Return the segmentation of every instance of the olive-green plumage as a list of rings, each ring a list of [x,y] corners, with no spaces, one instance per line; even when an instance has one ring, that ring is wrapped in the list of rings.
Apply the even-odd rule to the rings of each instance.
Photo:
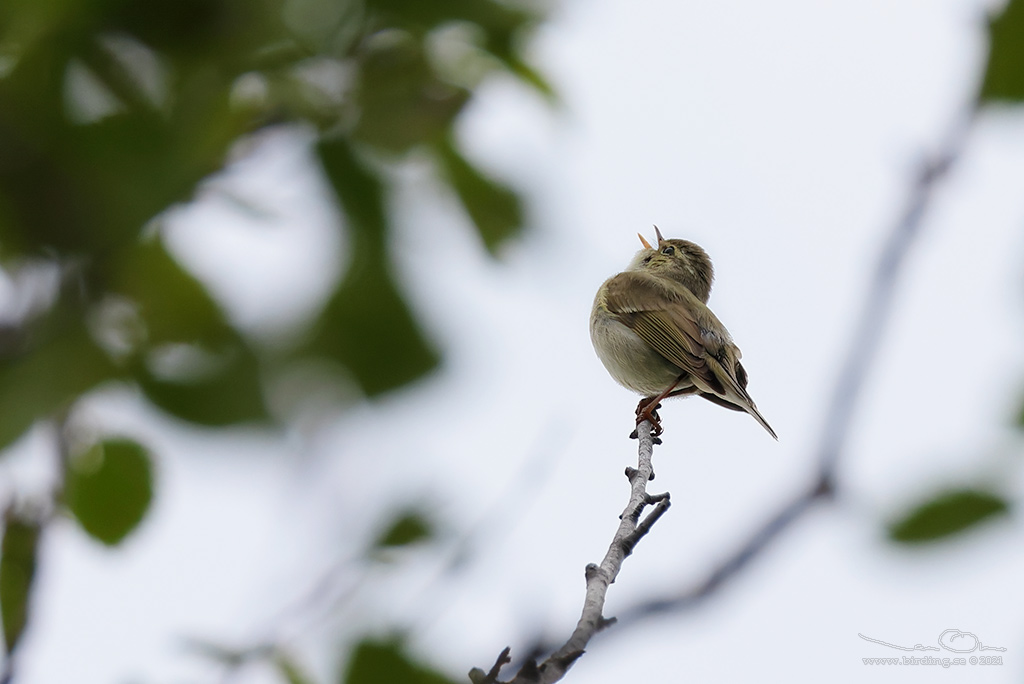
[[[671,388],[670,396],[697,394],[724,407],[749,413],[777,440],[776,434],[758,410],[746,390],[747,375],[739,360],[741,354],[725,327],[707,306],[713,278],[712,262],[702,248],[691,242],[679,239],[663,239],[659,230],[657,248],[646,245],[634,258],[626,270],[604,282],[596,294],[590,322],[591,338],[597,354],[610,374],[619,384],[652,400]]]

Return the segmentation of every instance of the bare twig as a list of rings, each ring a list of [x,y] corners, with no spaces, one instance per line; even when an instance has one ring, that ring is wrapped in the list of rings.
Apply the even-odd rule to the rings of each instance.
[[[478,668],[473,668],[469,674],[469,676],[473,684],[496,684],[501,667],[511,662],[511,658],[509,657],[510,647],[506,647],[500,653],[490,671],[485,673]]]
[[[646,492],[647,483],[653,478],[652,458],[654,442],[651,423],[645,421],[638,427],[638,467],[628,467],[625,473],[630,483],[630,499],[620,517],[620,522],[612,541],[600,565],[590,564],[586,567],[586,592],[582,614],[574,631],[568,640],[539,665],[531,658],[507,684],[548,684],[559,681],[583,653],[591,638],[598,632],[616,621],[603,617],[603,609],[608,588],[615,580],[626,557],[630,555],[638,543],[670,506],[669,493],[651,495]],[[474,684],[497,684],[498,670],[509,661],[507,647],[499,657],[491,671],[485,675],[482,670],[476,668],[469,674]],[[649,504],[655,508],[641,520],[643,511]]]

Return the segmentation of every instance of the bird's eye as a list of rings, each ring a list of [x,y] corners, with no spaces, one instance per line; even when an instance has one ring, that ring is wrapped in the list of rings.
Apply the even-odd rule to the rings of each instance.
[[[669,245],[662,249],[662,254],[670,256],[674,254],[675,250],[674,246]]]

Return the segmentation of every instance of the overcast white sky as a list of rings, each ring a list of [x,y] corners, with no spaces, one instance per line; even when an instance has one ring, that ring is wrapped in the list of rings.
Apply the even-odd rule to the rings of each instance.
[[[700,401],[676,401],[664,407],[665,444],[656,451],[654,491],[670,490],[675,504],[625,564],[605,613],[700,576],[809,477],[824,406],[881,241],[898,214],[919,156],[936,146],[972,94],[984,55],[984,3],[974,0],[646,2],[564,0],[534,42],[534,60],[555,84],[564,104],[554,111],[509,79],[484,87],[461,131],[473,157],[526,192],[531,204],[530,232],[497,262],[488,258],[467,224],[414,164],[406,171],[392,246],[411,300],[446,355],[445,370],[398,396],[309,422],[287,435],[188,433],[151,413],[142,417],[143,432],[159,453],[158,495],[150,517],[119,550],[101,549],[66,521],[47,534],[33,624],[23,654],[24,682],[216,682],[218,671],[181,648],[184,636],[244,645],[284,629],[319,681],[331,681],[333,644],[368,627],[408,626],[415,649],[454,675],[491,664],[498,651],[538,632],[567,637],[582,607],[584,565],[602,558],[629,492],[621,470],[635,459],[635,443],[627,439],[636,398],[610,380],[591,350],[587,324],[593,292],[639,248],[636,231],[689,238],[708,250],[719,275],[709,303],[742,347],[752,395],[781,438],[775,444],[751,418]],[[1011,497],[1022,497],[1021,435],[1009,426],[1024,391],[1024,109],[985,113],[972,132],[965,155],[942,188],[900,286],[895,316],[842,463],[839,504],[811,515],[702,610],[597,638],[566,681],[863,681],[1019,681],[1024,671],[1024,546],[1016,520],[995,523],[962,540],[915,553],[884,542],[883,523],[909,501],[943,484],[994,482]],[[301,134],[278,133],[219,183],[272,208],[278,219],[253,227],[216,193],[171,219],[171,243],[195,271],[209,280],[238,320],[255,331],[282,314],[301,321],[337,275],[332,214]],[[334,562],[347,568],[376,518],[408,494],[436,508],[449,539],[484,520],[468,561],[456,577],[434,583],[441,556],[421,551],[357,591],[338,620],[315,624],[284,615]],[[858,633],[898,644],[932,644],[945,629],[960,629],[1006,650],[1001,667],[865,669],[860,658],[905,655],[858,639]],[[131,396],[112,391],[92,409],[101,423],[140,432]],[[234,682],[277,682],[266,668],[240,670]]]

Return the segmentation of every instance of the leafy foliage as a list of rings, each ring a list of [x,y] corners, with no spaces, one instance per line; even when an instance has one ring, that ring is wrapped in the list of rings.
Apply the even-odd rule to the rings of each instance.
[[[416,662],[407,654],[400,641],[384,641],[366,640],[357,645],[343,680],[344,684],[377,684],[385,682],[408,684],[448,684],[451,680],[443,675]]]
[[[451,141],[446,141],[439,146],[439,155],[444,171],[468,213],[475,223],[487,249],[493,253],[505,242],[518,231],[523,222],[521,202],[518,197],[511,189],[488,177],[462,156]]]
[[[211,427],[269,419],[262,375],[267,355],[235,330],[201,284],[181,268],[147,226],[159,227],[159,215],[176,203],[188,201],[203,180],[221,168],[237,140],[265,126],[300,123],[323,132],[316,149],[342,211],[355,255],[304,344],[273,357],[274,365],[297,363],[310,356],[332,359],[370,396],[397,389],[436,368],[441,355],[427,339],[394,276],[389,254],[388,167],[413,148],[435,155],[490,250],[516,234],[523,220],[516,194],[475,170],[453,144],[453,128],[482,73],[503,68],[544,93],[549,87],[519,56],[519,37],[538,20],[532,11],[492,0],[441,2],[366,0],[340,4],[322,0],[185,0],[144,3],[4,3],[0,15],[0,269],[32,259],[57,263],[66,279],[56,306],[36,316],[47,321],[47,335],[17,335],[17,345],[0,336],[0,392],[9,411],[0,416],[0,447],[11,443],[36,420],[54,415],[106,379],[131,380],[153,404],[186,421]],[[468,26],[476,44],[475,63],[442,67],[432,47],[451,26]],[[133,310],[133,335],[115,351],[106,342],[119,331],[104,330],[101,312],[113,300]],[[192,349],[173,374],[158,366],[170,346]],[[303,70],[311,63],[330,66],[336,82],[308,78]],[[18,322],[19,332],[36,325],[35,319]],[[254,95],[244,96],[244,84],[257,84]]]
[[[275,662],[279,671],[288,684],[312,684],[312,680],[308,677],[301,667],[291,658],[285,655],[280,654],[276,657]]]
[[[410,510],[399,513],[390,523],[374,544],[374,548],[378,549],[405,546],[424,541],[432,537],[434,533],[433,525],[426,515],[420,511]]]
[[[965,489],[944,492],[918,506],[890,526],[889,533],[891,539],[901,543],[910,544],[936,541],[964,531],[977,525],[983,521],[1008,512],[1010,506],[1003,498],[993,493],[979,490]]]
[[[13,274],[26,265],[44,265],[58,275],[52,296],[0,325],[0,453],[39,421],[61,422],[75,413],[76,403],[105,382],[129,383],[148,403],[190,425],[213,427],[272,422],[265,372],[325,359],[338,364],[367,397],[395,391],[438,367],[442,353],[428,340],[394,273],[389,240],[392,167],[410,153],[432,155],[491,253],[521,230],[522,212],[516,193],[470,166],[454,142],[456,124],[483,78],[504,70],[550,99],[551,88],[520,54],[521,38],[540,19],[534,10],[497,0],[172,0],[83,2],[0,2],[0,271]],[[297,126],[316,132],[315,150],[344,219],[337,226],[352,247],[350,263],[316,320],[292,348],[266,350],[235,327],[201,282],[188,273],[165,247],[161,216],[177,204],[186,203],[249,137],[268,126]],[[105,545],[119,544],[143,520],[153,497],[152,462],[145,447],[128,439],[108,439],[66,464],[62,502],[88,534]],[[25,623],[39,527],[8,515],[0,565],[0,599],[8,648],[13,648]],[[426,681],[444,681],[412,663],[397,646],[366,643],[354,659],[353,682],[381,669]],[[378,543],[383,547],[411,544],[433,533],[427,519],[410,514],[396,521]],[[446,64],[439,46],[454,27],[473,44],[466,60]],[[291,661],[281,660],[279,670],[291,682],[307,681]]]
[[[94,446],[85,454],[71,461],[66,469],[65,500],[68,507],[86,532],[106,545],[117,545],[140,523],[149,507],[153,493],[152,465],[147,450],[136,442],[125,439],[110,439]]]
[[[4,525],[2,545],[0,549],[0,610],[7,653],[11,653],[20,638],[27,623],[30,591],[35,576],[36,558],[40,529],[37,522],[22,518],[9,510],[4,517]]]
[[[307,347],[308,352],[334,360],[347,368],[364,391],[371,396],[399,387],[420,377],[438,364],[439,356],[424,336],[394,282],[385,244],[387,225],[383,184],[377,175],[356,157],[354,150],[341,139],[324,140],[318,147],[319,158],[349,220],[353,251],[352,263],[341,285],[328,302],[317,328]]]
[[[1011,0],[1001,14],[990,23],[991,46],[989,58],[980,95],[981,102],[999,101],[1024,102],[1024,0]]]
[[[0,354],[0,403],[4,407],[0,414],[0,449],[13,442],[39,418],[55,414],[81,394],[117,374],[117,368],[88,335],[81,321],[62,321],[57,332],[40,331],[29,348]],[[18,345],[30,346],[27,340]]]

